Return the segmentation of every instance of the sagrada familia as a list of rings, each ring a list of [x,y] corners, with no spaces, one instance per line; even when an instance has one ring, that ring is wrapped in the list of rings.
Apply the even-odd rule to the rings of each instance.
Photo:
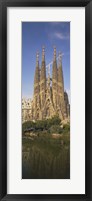
[[[42,58],[41,67],[40,69],[39,59],[39,55],[37,52],[36,59],[36,66],[34,78],[34,91],[33,100],[29,101],[22,99],[22,113],[23,123],[24,121],[35,120],[33,121],[47,119],[52,117],[56,115],[58,115],[62,121],[69,121],[70,113],[70,107],[69,103],[68,96],[67,92],[64,91],[64,82],[62,66],[62,56],[60,53],[57,61],[56,49],[54,46],[54,52],[52,64],[52,75],[50,75],[49,67],[48,70],[48,74],[46,71],[47,65],[46,67],[45,56],[45,49],[43,46],[42,51]],[[29,111],[28,109],[29,107]]]

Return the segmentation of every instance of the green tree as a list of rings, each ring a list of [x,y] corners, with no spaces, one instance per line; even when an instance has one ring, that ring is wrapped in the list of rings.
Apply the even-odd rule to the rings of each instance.
[[[29,128],[35,128],[35,122],[31,121],[26,121],[28,122],[24,122],[22,125],[22,132],[24,135],[24,131]]]

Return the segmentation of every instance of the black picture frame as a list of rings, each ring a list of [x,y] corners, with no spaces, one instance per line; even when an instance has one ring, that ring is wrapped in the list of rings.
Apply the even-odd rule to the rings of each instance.
[[[92,124],[91,122],[92,118],[92,92],[91,94],[92,88],[92,55],[91,57],[92,48],[92,0],[52,0],[43,0],[0,0],[0,200],[27,200],[37,200],[35,199],[44,200],[56,200],[58,199],[63,201],[64,200],[74,200],[72,201],[86,200],[84,201],[92,200],[92,162]],[[85,134],[86,132],[85,141],[85,162],[85,170],[86,168],[85,175],[86,180],[85,183],[85,194],[83,195],[79,194],[75,195],[69,194],[71,195],[62,195],[64,194],[55,195],[49,194],[51,195],[32,195],[34,194],[26,195],[13,195],[7,194],[7,137],[8,139],[7,132],[7,7],[34,7],[32,6],[41,7],[52,7],[85,7],[85,31],[86,37],[85,42],[86,46],[85,63],[85,79],[86,83],[85,90],[86,93],[85,98],[86,103],[85,106],[86,112],[85,117],[86,127]]]

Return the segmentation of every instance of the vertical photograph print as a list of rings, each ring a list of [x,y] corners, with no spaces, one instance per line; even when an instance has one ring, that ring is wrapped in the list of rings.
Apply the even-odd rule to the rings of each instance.
[[[70,22],[22,22],[22,89],[21,108],[22,136],[22,179],[70,179]]]

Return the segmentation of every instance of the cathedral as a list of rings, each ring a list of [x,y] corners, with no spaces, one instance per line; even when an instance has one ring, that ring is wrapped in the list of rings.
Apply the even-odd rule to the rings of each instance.
[[[35,120],[33,121],[47,119],[52,117],[56,115],[58,115],[62,121],[70,120],[69,119],[70,114],[69,109],[70,105],[69,104],[68,96],[67,92],[64,92],[64,82],[62,64],[62,56],[59,52],[59,56],[57,60],[56,49],[54,46],[54,50],[52,63],[51,65],[52,69],[52,73],[50,73],[50,67],[49,65],[47,69],[45,58],[45,49],[43,46],[42,51],[42,57],[41,66],[39,63],[39,55],[37,52],[36,59],[36,65],[34,79],[34,90],[33,99],[31,102],[31,106],[29,110],[30,111],[30,115],[28,116],[27,120]],[[27,111],[28,113],[28,109],[27,107]]]

